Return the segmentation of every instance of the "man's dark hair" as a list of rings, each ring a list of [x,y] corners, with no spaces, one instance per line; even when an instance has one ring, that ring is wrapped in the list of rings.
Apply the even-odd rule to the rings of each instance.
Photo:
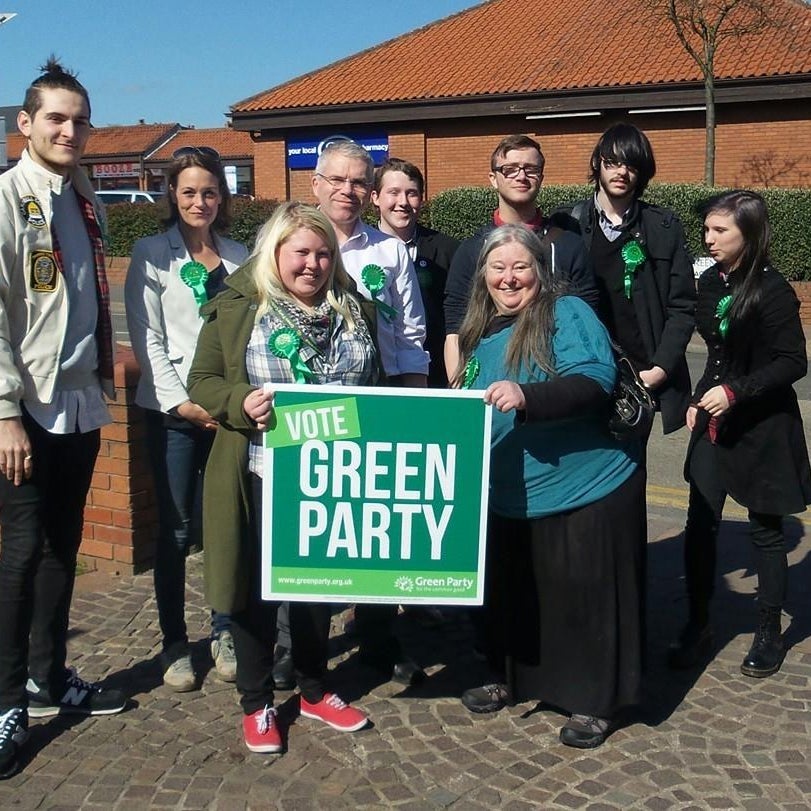
[[[637,173],[637,184],[634,192],[635,198],[640,198],[657,171],[652,147],[646,135],[634,125],[620,122],[608,128],[602,135],[594,149],[590,161],[589,181],[599,185],[601,159],[607,159],[622,163],[635,169]]]
[[[376,193],[380,192],[385,174],[389,172],[398,171],[406,175],[408,178],[416,183],[421,197],[423,197],[425,185],[422,173],[417,166],[405,160],[394,157],[390,157],[375,170],[373,188]]]
[[[513,150],[536,149],[540,155],[540,165],[543,167],[545,160],[540,144],[529,136],[517,134],[508,136],[502,139],[496,147],[491,156],[491,172],[495,171],[498,165],[498,160],[505,157],[508,152]]]
[[[33,119],[42,104],[41,89],[62,89],[74,92],[82,96],[87,104],[89,116],[91,107],[88,93],[86,89],[78,80],[74,72],[64,69],[55,56],[51,55],[45,64],[40,69],[41,75],[31,83],[26,92],[23,104],[23,110]]]

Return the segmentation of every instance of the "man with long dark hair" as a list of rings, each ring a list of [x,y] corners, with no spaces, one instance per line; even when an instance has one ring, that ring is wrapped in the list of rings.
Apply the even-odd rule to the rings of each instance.
[[[680,221],[673,211],[643,202],[641,198],[656,171],[653,149],[646,135],[632,124],[618,123],[605,130],[594,149],[589,164],[589,179],[595,186],[595,195],[559,211],[552,219],[580,233],[590,253],[599,292],[599,314],[614,340],[635,364],[645,385],[651,390],[660,407],[664,432],[669,433],[683,426],[691,392],[685,350],[694,329],[695,287],[691,260]]]

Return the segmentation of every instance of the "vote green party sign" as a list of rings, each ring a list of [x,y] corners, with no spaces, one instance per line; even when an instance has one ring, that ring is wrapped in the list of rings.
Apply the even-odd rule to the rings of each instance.
[[[384,388],[297,385],[274,385],[274,410],[263,453],[262,597],[266,599],[342,602],[385,602],[478,605],[482,603],[490,439],[490,414],[480,392]]]

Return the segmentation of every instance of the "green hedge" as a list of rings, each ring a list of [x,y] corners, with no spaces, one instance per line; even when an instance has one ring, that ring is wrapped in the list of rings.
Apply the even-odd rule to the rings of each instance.
[[[107,211],[109,244],[108,253],[112,256],[130,256],[133,243],[138,239],[158,233],[164,230],[160,220],[168,213],[164,204],[122,203],[108,206]],[[252,249],[256,235],[262,224],[267,221],[278,204],[276,200],[252,200],[238,199],[233,201],[233,219],[229,236]]]
[[[811,190],[769,188],[761,191],[769,207],[773,234],[772,251],[775,266],[790,280],[811,280]],[[440,192],[424,207],[420,220],[434,228],[460,239],[468,237],[489,220],[498,203],[495,189],[480,187],[461,187]],[[696,212],[697,204],[721,190],[694,184],[651,184],[643,198],[651,203],[676,210],[684,225],[689,246],[694,256],[706,255],[702,240],[701,222]],[[107,209],[110,244],[109,254],[115,256],[129,256],[135,239],[162,231],[160,220],[165,210],[161,204],[125,204],[112,205]],[[234,215],[230,236],[252,249],[257,230],[269,217],[278,204],[275,200],[249,200],[239,199],[234,201]],[[537,201],[544,212],[550,212],[557,207],[591,195],[592,187],[586,184],[543,186]],[[378,220],[376,210],[370,205],[363,215],[364,220],[373,224]]]
[[[775,265],[790,280],[811,280],[811,190],[770,188],[759,190],[768,203],[772,228],[772,254]],[[461,239],[468,237],[489,220],[498,203],[495,189],[478,187],[461,187],[440,192],[431,201],[430,223],[433,228]],[[702,240],[702,224],[696,210],[699,203],[724,190],[693,184],[652,184],[646,191],[644,199],[651,203],[672,209],[678,213],[684,225],[689,247],[694,256],[707,255]],[[550,212],[558,206],[591,196],[592,186],[581,184],[542,187],[537,202],[545,212]]]

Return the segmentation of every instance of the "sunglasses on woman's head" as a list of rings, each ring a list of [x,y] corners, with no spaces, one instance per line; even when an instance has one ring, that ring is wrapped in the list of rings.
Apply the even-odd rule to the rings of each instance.
[[[199,154],[219,160],[221,155],[213,148],[205,146],[184,146],[174,151],[172,155],[172,159],[177,159],[189,155]]]

